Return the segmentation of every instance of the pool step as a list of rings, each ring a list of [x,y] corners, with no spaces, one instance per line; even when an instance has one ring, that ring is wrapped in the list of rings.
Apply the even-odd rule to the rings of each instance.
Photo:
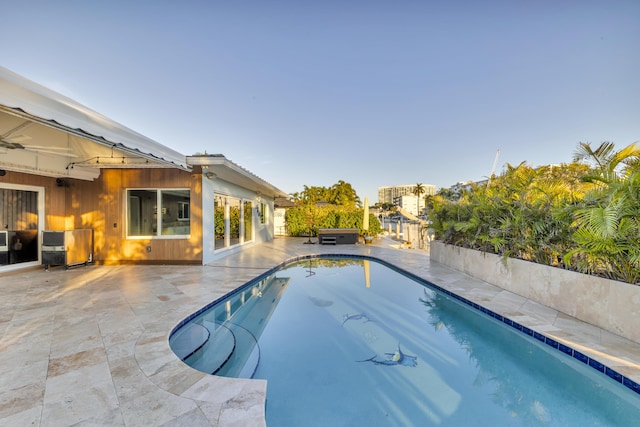
[[[208,322],[205,326],[211,334],[209,340],[199,349],[184,360],[195,369],[212,374],[216,373],[227,361],[233,353],[236,346],[236,340],[232,331],[225,326]]]
[[[260,361],[260,351],[256,337],[259,337],[291,279],[287,277],[281,278],[273,277],[267,282],[259,282],[253,287],[237,293],[222,306],[206,313],[197,322],[210,332],[210,336],[206,343],[200,347],[188,357],[183,359],[187,364],[200,371],[223,376],[246,378],[252,378]],[[242,305],[245,310],[237,312]]]
[[[170,340],[170,345],[172,349],[179,358],[183,360],[187,358],[203,346],[208,340],[210,336],[209,330],[200,324],[192,323],[188,323],[173,335]]]
[[[251,332],[244,328],[234,324],[226,324],[233,333],[236,339],[236,346],[233,352],[228,359],[215,374],[228,377],[245,378],[252,378],[257,368],[260,358],[260,349],[255,337]]]

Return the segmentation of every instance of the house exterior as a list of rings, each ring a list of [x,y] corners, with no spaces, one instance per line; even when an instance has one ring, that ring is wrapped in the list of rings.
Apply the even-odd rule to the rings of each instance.
[[[297,206],[297,204],[287,198],[277,198],[274,202],[274,231],[276,236],[288,236],[288,230],[286,220],[286,211],[290,208]]]
[[[90,229],[93,235],[91,262],[106,264],[141,263],[206,264],[226,254],[272,239],[274,235],[274,201],[276,197],[285,197],[286,193],[219,154],[186,156],[139,134],[72,100],[0,67],[0,272],[42,264],[43,233],[50,231]],[[72,243],[65,243],[65,250],[74,250]]]

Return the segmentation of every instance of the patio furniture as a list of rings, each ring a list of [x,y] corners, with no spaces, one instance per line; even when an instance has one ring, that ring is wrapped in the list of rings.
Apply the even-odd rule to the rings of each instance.
[[[353,244],[357,243],[359,235],[359,230],[355,228],[326,228],[318,230],[318,239],[320,244]]]

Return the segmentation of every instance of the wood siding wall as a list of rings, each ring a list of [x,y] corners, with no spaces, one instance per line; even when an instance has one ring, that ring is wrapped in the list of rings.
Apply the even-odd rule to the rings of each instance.
[[[99,178],[94,181],[85,181],[64,178],[64,185],[59,185],[54,178],[43,177],[7,171],[7,175],[1,178],[2,182],[45,187],[45,230],[63,230],[89,228],[94,229],[94,262],[108,264],[131,263],[177,263],[202,264],[202,200],[201,175],[175,169],[103,169]],[[190,189],[191,194],[190,217],[190,236],[186,238],[147,238],[126,239],[126,197],[125,193],[127,188],[181,188]]]
[[[15,172],[7,171],[5,176],[0,177],[0,183],[5,183],[14,184],[37,187],[44,187],[45,191],[45,219],[44,224],[45,229],[58,230],[65,230],[65,189],[57,185],[55,178],[45,177]]]

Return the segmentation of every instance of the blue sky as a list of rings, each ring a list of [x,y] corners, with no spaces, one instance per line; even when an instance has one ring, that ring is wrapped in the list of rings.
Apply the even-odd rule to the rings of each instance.
[[[360,197],[376,201],[378,186],[424,183],[446,188],[460,181],[479,180],[489,176],[498,149],[497,173],[507,164],[524,162],[536,166],[570,161],[578,142],[612,141],[620,148],[640,139],[640,1],[378,1],[325,0],[321,1],[24,1],[3,4],[0,37],[2,66],[68,96],[121,123],[184,154],[219,153],[289,193],[303,190],[304,185],[329,186],[341,179],[352,184]]]

